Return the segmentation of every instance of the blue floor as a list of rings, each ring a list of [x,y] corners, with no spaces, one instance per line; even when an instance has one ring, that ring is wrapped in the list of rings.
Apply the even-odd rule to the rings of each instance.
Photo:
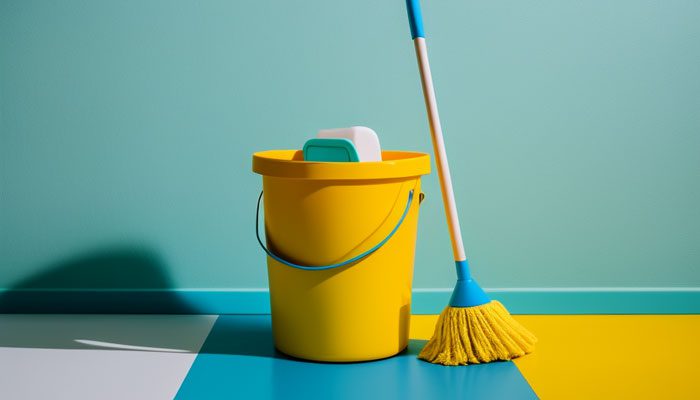
[[[501,362],[465,367],[445,367],[420,361],[415,357],[425,342],[412,339],[407,350],[398,356],[374,362],[338,364],[307,362],[285,356],[274,349],[269,316],[222,316],[217,320],[178,392],[176,399],[282,398],[287,399],[427,399],[435,398],[450,399],[536,399],[537,397],[517,368],[512,362]]]

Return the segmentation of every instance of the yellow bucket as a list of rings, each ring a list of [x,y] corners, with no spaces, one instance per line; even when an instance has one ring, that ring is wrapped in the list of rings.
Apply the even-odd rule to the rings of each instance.
[[[273,335],[276,347],[282,352],[295,357],[319,361],[340,362],[372,360],[392,356],[403,350],[408,344],[411,291],[420,191],[420,176],[430,172],[429,156],[425,153],[384,151],[382,162],[304,162],[301,150],[273,150],[255,153],[253,157],[253,171],[263,176],[265,230],[267,248],[258,235],[259,241],[267,253]]]

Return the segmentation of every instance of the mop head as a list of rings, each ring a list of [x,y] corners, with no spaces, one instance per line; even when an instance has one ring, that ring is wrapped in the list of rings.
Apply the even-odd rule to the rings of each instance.
[[[483,363],[499,360],[510,360],[531,352],[537,340],[535,336],[515,320],[501,303],[497,301],[491,301],[485,304],[471,307],[446,307],[439,317],[433,336],[417,357],[432,363],[454,366]]]

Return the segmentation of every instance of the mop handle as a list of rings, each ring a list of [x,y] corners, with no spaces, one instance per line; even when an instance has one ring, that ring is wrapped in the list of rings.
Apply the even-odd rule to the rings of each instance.
[[[409,21],[420,73],[423,93],[427,111],[433,147],[436,158],[436,162],[446,216],[449,229],[454,257],[456,261],[464,261],[466,258],[452,185],[451,177],[443,137],[429,64],[419,0],[406,0]]]

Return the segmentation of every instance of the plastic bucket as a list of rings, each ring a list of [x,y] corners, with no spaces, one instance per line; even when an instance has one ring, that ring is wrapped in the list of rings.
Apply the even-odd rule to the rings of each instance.
[[[408,338],[413,268],[420,193],[420,176],[430,172],[430,163],[428,154],[411,152],[384,151],[382,162],[338,163],[304,162],[300,150],[273,150],[255,153],[253,157],[253,171],[263,176],[264,209],[266,245],[258,232],[259,243],[268,254],[267,259],[273,331],[275,346],[288,355],[311,360],[337,362],[360,361],[384,358],[397,354],[407,346]]]

